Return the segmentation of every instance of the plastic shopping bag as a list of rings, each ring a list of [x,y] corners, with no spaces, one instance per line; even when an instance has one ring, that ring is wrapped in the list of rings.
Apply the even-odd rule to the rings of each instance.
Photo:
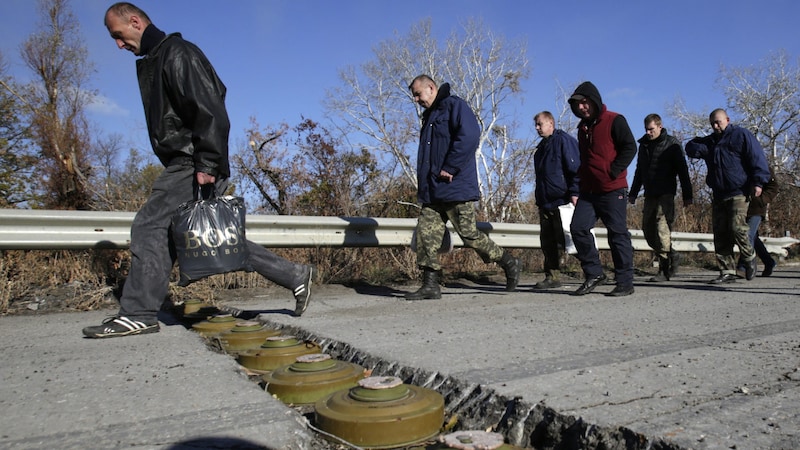
[[[180,275],[179,286],[186,286],[207,276],[241,270],[250,270],[247,263],[249,255],[245,235],[245,221],[246,211],[243,197],[217,196],[215,192],[205,199],[196,191],[195,200],[180,204],[172,219],[172,235],[177,254]]]
[[[570,227],[575,208],[572,203],[567,203],[567,204],[559,206],[559,212],[561,219],[562,228],[565,238],[565,252],[568,254],[577,254],[577,250],[571,236]],[[597,242],[594,227],[589,231],[591,231],[596,248],[597,246]]]

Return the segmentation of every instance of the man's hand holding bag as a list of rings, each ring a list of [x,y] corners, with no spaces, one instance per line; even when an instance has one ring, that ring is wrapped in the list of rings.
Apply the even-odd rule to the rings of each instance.
[[[247,263],[249,255],[245,235],[245,222],[246,210],[243,197],[219,196],[213,188],[208,198],[201,194],[201,189],[195,190],[195,200],[180,204],[172,219],[172,236],[177,254],[180,275],[179,286],[186,286],[207,276],[241,270],[251,270]]]

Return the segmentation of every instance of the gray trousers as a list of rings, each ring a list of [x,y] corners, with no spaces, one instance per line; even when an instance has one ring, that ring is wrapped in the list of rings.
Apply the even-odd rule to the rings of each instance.
[[[171,272],[176,260],[176,253],[171,237],[171,219],[179,205],[194,199],[195,173],[193,165],[173,165],[166,168],[154,183],[150,197],[136,215],[131,228],[131,264],[120,301],[120,315],[148,323],[155,323],[158,311],[167,297]],[[249,263],[254,270],[269,280],[285,288],[292,289],[304,283],[305,265],[296,264],[280,257],[257,244],[247,241],[248,250],[250,254]],[[228,180],[219,180],[218,191],[223,192]]]

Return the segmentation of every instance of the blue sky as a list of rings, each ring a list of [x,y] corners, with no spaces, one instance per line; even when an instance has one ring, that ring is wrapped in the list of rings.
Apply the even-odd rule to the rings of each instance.
[[[634,0],[573,0],[551,1],[465,0],[409,1],[357,0],[141,0],[135,3],[146,11],[157,26],[167,32],[178,31],[203,49],[227,86],[232,148],[246,141],[245,131],[252,116],[263,126],[286,122],[294,126],[304,117],[323,122],[321,103],[327,90],[339,85],[337,71],[347,66],[357,66],[373,58],[372,47],[398,33],[403,36],[418,22],[431,17],[433,32],[441,42],[467,18],[482,18],[486,26],[509,40],[526,40],[532,70],[530,78],[524,82],[525,98],[519,118],[534,136],[532,116],[542,109],[556,110],[556,79],[570,91],[581,80],[589,79],[597,85],[609,109],[625,114],[637,138],[643,134],[642,118],[650,112],[664,113],[665,107],[680,95],[691,109],[706,112],[725,103],[721,93],[714,85],[721,65],[742,66],[757,64],[771,52],[783,48],[795,61],[800,53],[800,40],[796,34],[800,3],[795,0],[727,1],[674,0],[659,3]],[[103,26],[103,14],[112,1],[72,0],[71,5],[97,70],[91,86],[101,94],[89,117],[105,133],[121,133],[128,143],[149,151],[135,73],[135,57],[127,51],[117,49]],[[30,76],[19,60],[19,46],[35,28],[37,18],[34,0],[1,0],[0,5],[0,46],[13,75],[23,82]]]

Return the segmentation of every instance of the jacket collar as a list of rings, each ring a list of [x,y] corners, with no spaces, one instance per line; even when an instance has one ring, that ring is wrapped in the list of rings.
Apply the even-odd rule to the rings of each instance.
[[[142,56],[149,56],[151,53],[166,36],[166,34],[151,23],[145,29],[142,35],[140,46]]]

